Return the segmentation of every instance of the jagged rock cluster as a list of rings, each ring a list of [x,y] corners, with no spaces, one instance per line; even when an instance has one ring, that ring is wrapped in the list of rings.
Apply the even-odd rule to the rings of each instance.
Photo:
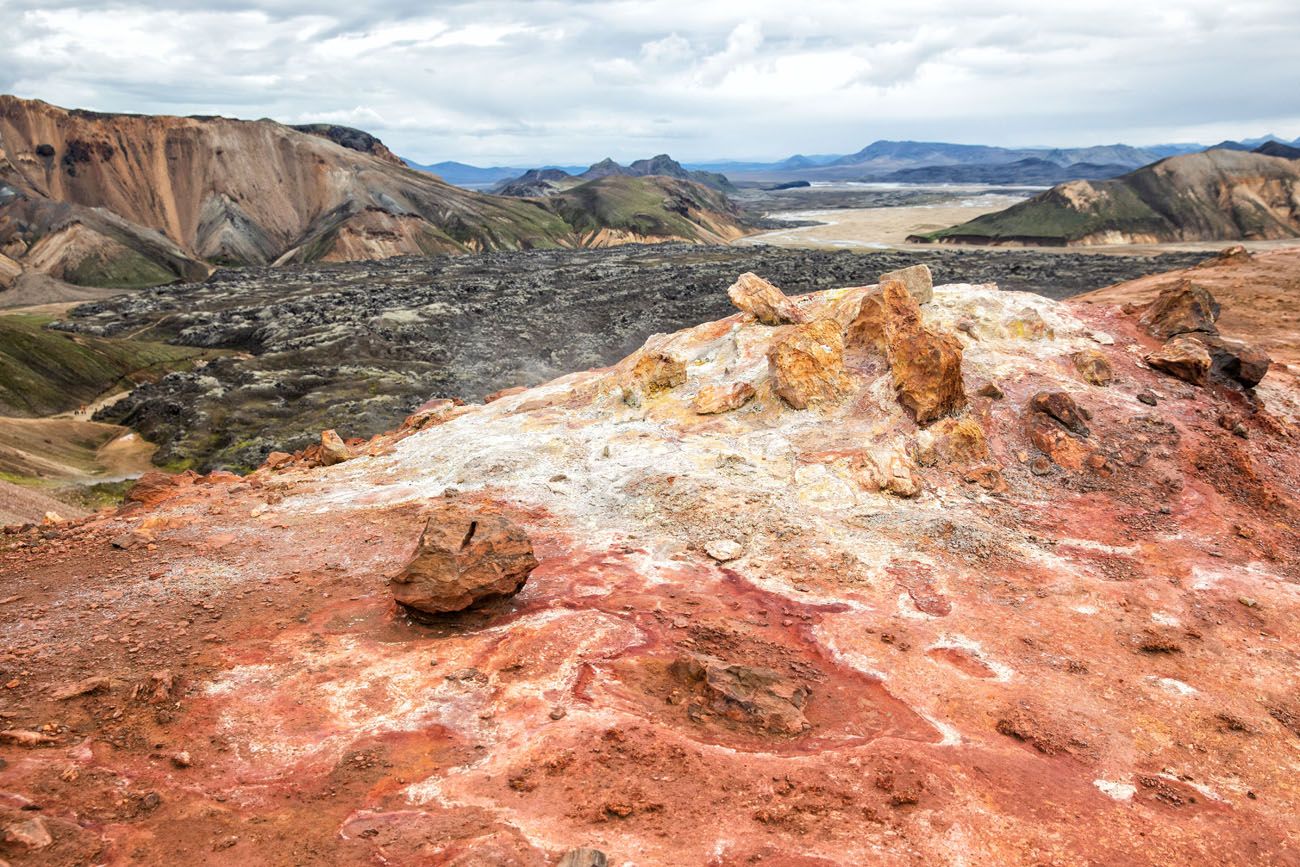
[[[1162,347],[1146,355],[1146,361],[1154,367],[1195,385],[1205,385],[1211,375],[1245,388],[1252,388],[1262,380],[1271,363],[1268,354],[1241,341],[1226,338],[1219,334],[1216,323],[1220,313],[1220,306],[1207,289],[1185,280],[1161,292],[1141,315],[1140,323],[1152,336],[1167,339]]]

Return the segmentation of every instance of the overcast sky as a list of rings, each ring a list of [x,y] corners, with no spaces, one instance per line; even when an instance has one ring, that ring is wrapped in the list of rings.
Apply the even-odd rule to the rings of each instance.
[[[1073,0],[995,0],[660,2],[549,0],[534,2],[363,2],[359,0],[121,0],[0,0],[0,90],[68,106],[109,111],[271,117],[286,122],[331,121],[371,130],[401,155],[426,163],[450,158],[478,164],[587,163],[608,155],[624,161],[665,151],[681,159],[780,158],[796,153],[849,153],[881,137],[1011,145],[1074,145],[1217,140],[1275,132],[1289,139],[1300,135],[1300,0]]]

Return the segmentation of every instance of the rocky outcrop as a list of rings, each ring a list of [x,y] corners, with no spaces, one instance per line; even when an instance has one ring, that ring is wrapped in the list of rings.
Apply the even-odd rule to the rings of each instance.
[[[777,287],[751,272],[744,273],[727,290],[728,297],[737,308],[751,315],[762,324],[772,326],[804,322],[805,318],[799,308]]]
[[[880,295],[882,311],[885,349],[896,394],[900,403],[910,412],[918,425],[924,426],[965,406],[967,401],[962,378],[962,348],[957,338],[922,324],[918,303],[903,283],[894,281],[882,284]]]
[[[394,599],[402,605],[425,613],[440,614],[461,611],[489,599],[513,595],[521,589],[537,563],[529,537],[524,529],[504,515],[449,505],[437,508],[427,519],[413,555],[408,563],[390,582]]]
[[[894,281],[902,283],[918,304],[927,304],[933,299],[933,279],[929,266],[923,263],[887,272],[879,276],[878,284],[883,285]]]
[[[696,413],[707,415],[731,411],[742,407],[754,397],[756,392],[753,386],[745,382],[717,385],[705,385],[698,391],[692,405]]]
[[[1162,291],[1141,315],[1139,322],[1154,337],[1168,338],[1191,332],[1217,333],[1216,323],[1220,314],[1220,306],[1207,289],[1184,280],[1178,285]]]
[[[836,401],[841,398],[849,383],[843,362],[844,344],[841,329],[834,320],[820,319],[813,322],[788,327],[787,331],[773,342],[767,356],[776,394],[794,409],[801,410]]]

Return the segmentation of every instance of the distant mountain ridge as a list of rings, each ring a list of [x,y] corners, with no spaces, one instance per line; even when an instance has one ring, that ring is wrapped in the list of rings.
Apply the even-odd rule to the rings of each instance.
[[[1115,179],[1099,181],[1073,180],[1004,210],[910,240],[958,243],[1065,246],[1103,244],[1288,239],[1300,237],[1300,161],[1231,149],[1216,149],[1168,158]]]

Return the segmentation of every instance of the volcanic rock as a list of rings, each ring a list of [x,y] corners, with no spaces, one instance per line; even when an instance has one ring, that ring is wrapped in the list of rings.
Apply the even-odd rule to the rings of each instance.
[[[805,318],[798,306],[777,287],[752,272],[743,273],[727,290],[728,297],[737,308],[752,315],[763,324],[771,326],[804,322]]]
[[[1187,280],[1183,280],[1176,285],[1163,290],[1147,308],[1139,319],[1139,323],[1153,336],[1167,338],[1191,332],[1217,333],[1216,323],[1220,314],[1220,306],[1208,290]]]
[[[794,682],[770,669],[728,662],[708,655],[693,654],[676,659],[671,668],[674,675],[700,692],[704,708],[725,718],[763,732],[786,736],[799,735],[811,727],[803,712],[811,692],[806,686]]]
[[[631,405],[636,406],[645,398],[676,387],[684,383],[686,379],[685,360],[668,350],[650,347],[651,339],[632,366],[628,382],[624,389],[624,400]]]
[[[896,281],[902,283],[918,304],[927,304],[933,299],[933,280],[929,266],[925,264],[918,264],[904,268],[893,270],[880,275],[877,283],[882,286],[887,283]]]
[[[918,439],[917,461],[924,466],[935,466],[941,464],[970,464],[987,459],[988,451],[984,431],[977,420],[969,417],[960,419],[950,418],[943,419],[924,432]]]
[[[1089,429],[1079,408],[1071,396],[1062,391],[1042,391],[1033,395],[1029,402],[1029,408],[1034,412],[1043,413],[1054,419],[1072,433],[1085,438],[1089,435]]]
[[[1230,339],[1216,334],[1195,334],[1194,339],[1205,347],[1211,358],[1211,373],[1219,379],[1237,384],[1244,388],[1253,388],[1261,382],[1271,366],[1271,359],[1267,353],[1242,341]]]
[[[725,539],[715,539],[708,541],[705,545],[705,551],[710,558],[720,562],[728,562],[739,558],[743,552],[742,546],[733,540]]]
[[[322,466],[331,466],[349,460],[354,456],[351,450],[333,429],[322,431],[320,441],[319,460]]]
[[[581,848],[568,851],[557,863],[557,867],[607,867],[609,862],[607,856],[599,850],[591,848]]]
[[[752,399],[756,393],[754,387],[745,381],[721,385],[704,385],[698,392],[692,404],[694,411],[699,414],[716,414],[738,409]]]
[[[967,400],[962,380],[962,348],[957,338],[923,325],[918,304],[902,282],[889,282],[882,285],[881,294],[884,316],[886,350],[896,394],[900,403],[910,412],[918,425],[924,426],[965,406]]]
[[[125,503],[134,503],[146,506],[153,506],[171,497],[177,493],[180,486],[193,478],[188,476],[177,476],[159,472],[147,472],[140,477],[125,494],[124,499]]]
[[[1113,379],[1113,372],[1109,361],[1104,353],[1096,349],[1084,349],[1074,354],[1073,361],[1076,369],[1084,381],[1094,385],[1104,386],[1109,384]]]
[[[420,611],[437,614],[461,611],[487,599],[513,595],[521,589],[532,571],[538,564],[526,531],[504,515],[447,504],[438,508],[428,517],[414,554],[404,569],[391,579],[390,586],[397,602]]]
[[[772,344],[767,357],[776,392],[791,407],[800,410],[838,400],[849,385],[849,378],[844,369],[843,360],[844,343],[840,326],[831,319],[820,319],[814,322],[793,326]]]
[[[1204,386],[1213,362],[1205,344],[1194,336],[1179,336],[1169,340],[1160,348],[1146,355],[1145,360],[1153,367],[1177,378],[1196,385]]]

